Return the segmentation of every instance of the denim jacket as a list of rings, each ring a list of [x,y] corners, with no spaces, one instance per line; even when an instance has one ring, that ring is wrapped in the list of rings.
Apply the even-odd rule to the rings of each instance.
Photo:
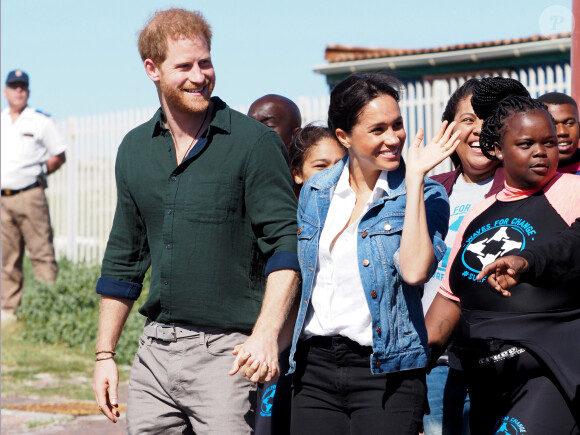
[[[400,167],[388,174],[389,191],[373,204],[361,219],[357,231],[358,268],[371,315],[373,332],[373,353],[370,359],[370,366],[372,374],[385,373],[427,367],[429,352],[420,292],[421,287],[407,285],[402,279],[398,258],[406,206],[405,165],[402,161]],[[319,240],[334,191],[348,158],[346,157],[333,167],[314,175],[301,190],[298,213],[298,253],[302,276],[302,293],[297,321],[295,326],[290,357],[290,373],[294,372],[296,365],[294,358],[298,341],[302,331],[312,292],[318,257]],[[432,274],[446,251],[444,240],[448,229],[449,211],[448,198],[442,185],[426,178],[424,192],[428,227],[434,249]]]

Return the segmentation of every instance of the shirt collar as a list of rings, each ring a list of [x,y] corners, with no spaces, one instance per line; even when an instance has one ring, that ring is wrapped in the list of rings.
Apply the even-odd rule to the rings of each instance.
[[[533,195],[537,192],[541,190],[545,191],[549,190],[552,185],[563,175],[557,172],[554,176],[546,185],[541,188],[528,190],[524,190],[513,187],[508,185],[507,181],[505,180],[504,189],[497,194],[497,199],[504,202],[516,201]]]
[[[375,185],[372,193],[369,199],[370,204],[374,204],[379,198],[386,194],[389,195],[389,182],[388,184],[389,171],[382,171]],[[349,182],[349,160],[347,159],[343,170],[337,183],[334,195],[339,195],[343,197],[347,196],[351,192],[353,192]]]
[[[390,191],[389,186],[389,177],[390,171],[382,171],[380,176],[375,185],[372,198],[373,203],[377,201],[381,196],[385,195],[389,195]]]
[[[332,193],[337,187],[337,181],[342,176],[345,169],[348,165],[349,158],[347,154],[344,158],[332,167],[314,175],[309,179],[304,187],[312,188],[316,190],[331,189]],[[405,176],[406,166],[402,158],[399,167],[393,171],[382,171],[380,179],[387,180],[386,187],[381,180],[379,185],[388,196],[392,198],[406,193],[405,184]]]

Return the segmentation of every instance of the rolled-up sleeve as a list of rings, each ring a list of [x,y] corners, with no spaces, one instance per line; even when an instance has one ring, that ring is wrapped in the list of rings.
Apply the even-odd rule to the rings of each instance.
[[[101,295],[136,300],[137,300],[142,290],[142,284],[130,282],[126,282],[104,277],[100,277],[96,286],[96,292]]]
[[[151,263],[150,254],[145,226],[138,209],[130,194],[125,182],[124,173],[124,164],[127,159],[123,152],[123,145],[120,146],[115,169],[117,188],[117,202],[114,219],[102,264],[101,275],[96,289],[98,294],[133,299],[137,299],[141,292],[143,279]]]
[[[267,259],[267,263],[265,271],[266,275],[276,270],[285,269],[299,270],[297,255],[297,227],[296,218],[297,202],[294,194],[291,174],[288,166],[286,153],[284,145],[278,135],[272,131],[267,131],[260,137],[249,156],[247,168],[245,189],[246,193],[246,205],[259,248]]]

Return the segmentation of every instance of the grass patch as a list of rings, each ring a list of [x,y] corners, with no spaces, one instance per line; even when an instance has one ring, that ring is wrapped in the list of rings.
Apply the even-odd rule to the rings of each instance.
[[[68,418],[64,418],[57,419],[53,418],[41,420],[33,421],[26,424],[26,425],[28,429],[33,429],[53,424],[57,422],[69,421],[72,420],[72,416]]]
[[[18,321],[3,323],[1,330],[1,395],[35,395],[41,397],[59,397],[75,400],[93,400],[92,383],[95,344],[98,327],[99,297],[94,290],[101,270],[96,266],[77,265],[62,259],[59,263],[59,275],[54,285],[34,280],[29,262],[25,261],[25,287],[22,302],[17,312]],[[137,302],[126,324],[117,348],[117,362],[119,369],[120,383],[128,380],[131,363],[138,346],[138,339],[146,319],[136,311]],[[148,295],[142,294],[142,301]],[[150,285],[147,277],[146,288]]]
[[[61,344],[50,344],[33,342],[24,338],[25,325],[21,322],[12,322],[7,324],[3,324],[1,330],[2,349],[1,368],[1,387],[2,395],[34,396],[45,398],[52,397],[60,397],[75,400],[93,400],[92,379],[94,363],[91,357],[81,353],[77,349],[68,347]],[[126,365],[119,365],[120,382],[128,381],[130,367]]]

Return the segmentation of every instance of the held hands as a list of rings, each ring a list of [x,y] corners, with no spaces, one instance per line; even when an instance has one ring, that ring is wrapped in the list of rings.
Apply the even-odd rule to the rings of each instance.
[[[117,391],[118,385],[118,370],[114,358],[95,362],[93,391],[100,411],[110,420],[115,424],[120,414],[118,409],[118,395]]]
[[[480,280],[487,276],[489,286],[504,297],[510,297],[511,293],[507,289],[518,283],[523,273],[527,271],[529,266],[527,260],[520,256],[510,255],[498,259],[484,267],[475,279]]]
[[[239,371],[240,375],[246,377],[253,382],[265,383],[275,379],[279,376],[278,353],[277,341],[270,338],[262,337],[255,337],[256,333],[253,333],[245,343],[236,345],[232,353],[237,356],[228,375],[234,375]]]
[[[413,176],[417,176],[422,180],[427,173],[452,154],[460,142],[457,138],[460,134],[459,131],[452,134],[453,129],[457,122],[453,122],[448,125],[446,120],[444,121],[435,136],[428,144],[423,147],[420,146],[424,137],[424,133],[423,129],[419,129],[414,140],[409,147],[407,152],[406,173],[406,177]]]

